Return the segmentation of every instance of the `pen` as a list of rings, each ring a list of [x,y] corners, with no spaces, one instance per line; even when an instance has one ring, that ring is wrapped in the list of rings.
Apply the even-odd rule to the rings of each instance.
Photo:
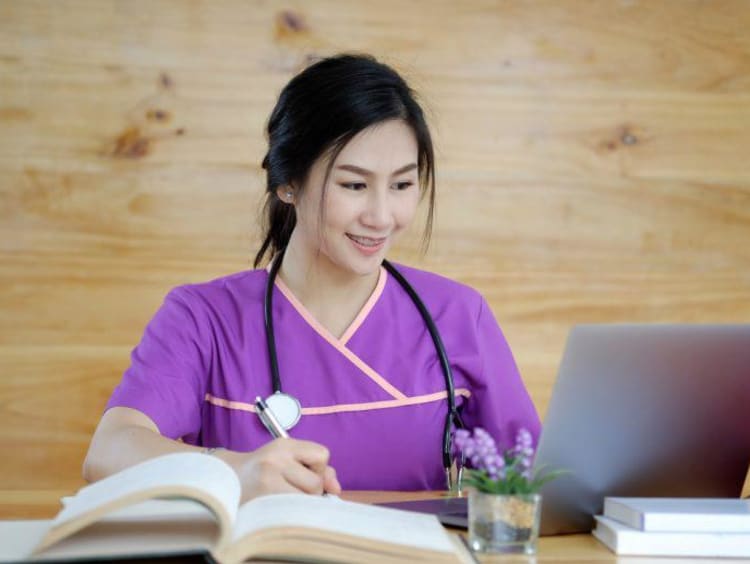
[[[256,396],[255,405],[258,416],[265,427],[274,438],[289,438],[288,433],[280,423],[273,412],[264,400],[260,396]],[[322,495],[327,497],[329,495],[324,491]]]
[[[289,436],[272,411],[263,399],[259,396],[257,396],[255,402],[256,411],[262,423],[274,438],[288,438]]]

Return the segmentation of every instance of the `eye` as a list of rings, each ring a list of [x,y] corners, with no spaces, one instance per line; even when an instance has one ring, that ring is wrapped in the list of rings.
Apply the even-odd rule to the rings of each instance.
[[[366,188],[366,183],[354,182],[352,183],[341,183],[340,185],[344,188],[351,190],[357,191],[362,190]]]
[[[412,186],[414,182],[408,181],[404,181],[406,182],[400,182],[395,184],[394,187],[395,189],[400,191],[405,190]]]

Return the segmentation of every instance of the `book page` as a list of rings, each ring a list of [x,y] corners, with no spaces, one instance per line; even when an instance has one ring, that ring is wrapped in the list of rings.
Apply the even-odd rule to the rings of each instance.
[[[295,527],[322,530],[371,540],[421,549],[451,553],[455,552],[455,546],[435,516],[352,502],[344,501],[334,496],[316,496],[301,494],[279,494],[258,498],[243,505],[238,513],[233,542],[244,536],[268,528],[283,527]]]
[[[42,559],[69,559],[76,562],[86,558],[105,559],[155,558],[163,556],[177,557],[185,555],[208,554],[212,552],[217,537],[218,527],[216,520],[205,513],[203,519],[167,519],[152,518],[146,523],[129,520],[122,521],[106,519],[94,523],[80,531],[57,542],[43,553]]]
[[[175,453],[151,459],[83,488],[72,498],[68,500],[63,509],[52,522],[52,528],[39,547],[41,550],[104,516],[110,512],[150,498],[187,497],[205,504],[214,512],[222,532],[219,543],[223,543],[231,534],[231,528],[236,517],[241,488],[238,478],[230,466],[217,458],[199,453]]]
[[[204,519],[216,519],[210,509],[200,503],[188,498],[174,498],[164,499],[150,499],[111,511],[101,518],[100,521],[125,521],[130,520],[142,522],[150,520],[171,519],[169,518],[182,519],[188,518],[197,520]],[[74,497],[64,497],[60,500],[65,507]]]
[[[0,562],[13,562],[17,563],[29,559],[35,546],[37,546],[49,528],[49,520],[20,520],[18,521],[0,521]]]
[[[173,498],[169,499],[151,499],[118,509],[104,516],[100,521],[115,521],[124,522],[128,521],[147,522],[152,520],[156,521],[179,520],[208,521],[217,519],[211,510],[202,504],[191,499],[181,498]]]

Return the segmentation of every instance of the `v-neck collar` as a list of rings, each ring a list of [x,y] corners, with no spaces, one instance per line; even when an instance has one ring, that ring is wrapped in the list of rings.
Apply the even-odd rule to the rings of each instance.
[[[275,285],[286,298],[292,306],[308,324],[310,327],[322,337],[336,346],[345,346],[358,329],[364,322],[382,294],[385,287],[388,276],[387,271],[381,266],[379,269],[379,277],[375,288],[367,300],[353,320],[340,337],[337,337],[321,324],[305,306],[301,303],[282,279],[277,276],[274,282]]]

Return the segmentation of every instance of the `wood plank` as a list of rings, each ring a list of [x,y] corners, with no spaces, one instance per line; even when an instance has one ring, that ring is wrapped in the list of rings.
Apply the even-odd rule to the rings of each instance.
[[[63,489],[82,485],[81,469],[84,456],[95,426],[110,393],[127,363],[129,347],[2,345],[0,349],[0,362],[3,378],[0,388],[0,418],[4,426],[3,436],[6,446],[17,455],[4,458],[2,475],[4,487],[11,489],[30,489],[31,486],[44,489]]]
[[[485,295],[512,346],[537,408],[544,414],[567,333],[574,323],[622,321],[746,322],[750,315],[750,179],[746,156],[750,135],[750,4],[744,0],[686,0],[601,2],[541,0],[533,3],[453,0],[264,2],[30,0],[0,3],[0,286],[0,423],[15,455],[0,475],[12,487],[64,489],[80,483],[80,464],[96,420],[149,319],[171,286],[208,279],[247,268],[258,241],[258,207],[266,181],[259,165],[265,151],[263,127],[281,86],[314,57],[346,50],[372,52],[403,71],[425,102],[438,150],[438,215],[430,253],[421,257],[417,225],[392,257],[470,284]]]

